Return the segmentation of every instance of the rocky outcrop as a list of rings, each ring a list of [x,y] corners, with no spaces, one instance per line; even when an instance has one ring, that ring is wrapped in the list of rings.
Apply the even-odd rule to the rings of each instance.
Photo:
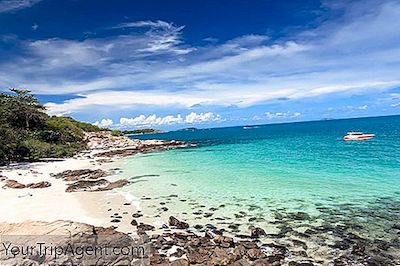
[[[34,183],[30,183],[26,185],[26,187],[34,189],[41,188],[46,188],[51,186],[51,183],[47,181],[40,181],[42,182]]]
[[[52,174],[53,177],[63,179],[61,180],[68,181],[76,181],[85,180],[98,179],[107,176],[106,172],[100,169],[93,169],[95,170],[89,169],[80,169],[78,170],[67,170],[57,174]]]
[[[16,224],[0,223],[0,235],[2,235],[2,243],[5,243],[0,248],[0,265],[148,265],[150,252],[149,245],[140,239],[134,239],[128,235],[116,231],[110,228],[97,227],[81,223],[66,221],[58,221],[50,223],[44,222],[33,222],[30,221]],[[47,247],[47,253],[43,250]],[[50,248],[53,248],[53,252],[50,252]],[[135,260],[137,264],[133,263]]]
[[[100,149],[123,148],[134,146],[138,146],[140,144],[140,140],[134,140],[129,138],[125,136],[113,136],[111,132],[109,131],[102,131],[100,132],[89,132],[85,133],[87,141],[88,141],[88,148],[92,150]]]
[[[10,179],[5,179],[5,185],[2,187],[5,188],[19,189],[28,188],[35,189],[42,188],[46,188],[51,186],[51,183],[47,181],[43,181],[36,183],[23,184],[18,182],[18,181]]]
[[[101,157],[113,157],[115,156],[122,157],[134,155],[140,153],[144,153],[156,151],[160,151],[164,150],[180,148],[187,147],[186,143],[180,141],[176,141],[172,140],[173,141],[151,140],[147,140],[141,141],[135,146],[129,147],[122,149],[114,149],[109,151],[98,153],[97,152],[96,156]]]
[[[128,184],[129,182],[128,180],[124,179],[118,180],[114,182],[109,181],[105,179],[98,179],[100,180],[95,180],[91,181],[87,180],[81,181],[77,181],[73,183],[68,185],[66,192],[79,192],[86,191],[90,192],[99,191],[106,191],[122,187]]]
[[[177,228],[178,229],[185,229],[189,228],[189,224],[185,222],[179,220],[173,216],[170,216],[169,219],[169,226],[172,226]]]
[[[258,227],[252,227],[254,226],[250,227],[251,238],[259,238],[263,236],[266,236],[266,234],[264,230],[262,228]]]
[[[18,181],[10,179],[6,179],[8,180],[5,180],[5,185],[2,187],[4,188],[21,189],[26,188],[26,185],[23,184],[18,182]]]

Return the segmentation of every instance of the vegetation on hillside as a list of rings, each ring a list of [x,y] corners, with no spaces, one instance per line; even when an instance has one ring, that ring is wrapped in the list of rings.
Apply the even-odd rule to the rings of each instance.
[[[88,132],[101,131],[102,129],[91,124],[77,121],[69,117],[64,117],[48,116],[45,112],[45,107],[27,90],[11,89],[11,94],[1,93],[0,97],[0,162],[29,160],[33,161],[48,157],[54,158],[72,156],[78,151],[86,147],[84,135],[84,131]]]

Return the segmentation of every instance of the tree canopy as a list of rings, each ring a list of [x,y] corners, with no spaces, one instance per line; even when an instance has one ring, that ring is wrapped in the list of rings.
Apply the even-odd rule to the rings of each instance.
[[[0,93],[0,162],[28,160],[38,160],[45,157],[62,157],[71,156],[86,146],[84,135],[84,131],[100,131],[101,129],[91,124],[77,121],[69,117],[62,117],[50,116],[46,114],[46,108],[33,96],[29,90],[11,89],[9,93]]]

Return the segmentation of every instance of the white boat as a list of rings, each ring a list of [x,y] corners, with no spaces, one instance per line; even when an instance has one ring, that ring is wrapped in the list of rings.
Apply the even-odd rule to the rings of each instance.
[[[371,139],[375,137],[375,134],[366,134],[362,132],[348,132],[346,136],[343,137],[343,140],[347,141],[354,140],[366,140]]]

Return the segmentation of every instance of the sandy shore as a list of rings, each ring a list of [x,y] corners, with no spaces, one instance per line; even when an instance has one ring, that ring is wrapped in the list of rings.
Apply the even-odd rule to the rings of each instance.
[[[99,167],[99,165],[94,166],[92,160],[79,157],[80,158],[71,158],[60,161],[19,164],[11,165],[5,168],[1,168],[0,174],[10,179],[16,180],[21,183],[35,183],[43,181],[47,181],[51,183],[51,187],[35,189],[28,188],[16,189],[7,188],[0,189],[0,196],[2,200],[0,207],[0,222],[21,222],[27,220],[52,221],[60,219],[71,220],[98,225],[102,225],[102,220],[91,213],[90,208],[83,206],[86,204],[85,195],[90,193],[69,193],[65,192],[66,184],[63,180],[52,177],[49,175],[67,170],[72,170]]]
[[[81,192],[67,193],[66,188],[72,183],[51,176],[67,170],[96,169],[109,170],[107,166],[112,162],[122,157],[113,153],[122,153],[122,156],[130,156],[133,150],[137,153],[138,147],[148,146],[152,150],[162,149],[166,146],[160,140],[148,141],[130,140],[124,137],[108,137],[108,139],[96,138],[89,141],[88,145],[89,149],[71,158],[59,160],[51,160],[44,162],[11,164],[0,168],[0,176],[9,180],[14,180],[22,184],[36,183],[44,181],[51,183],[51,187],[39,188],[12,188],[4,187],[6,181],[0,182],[0,196],[1,200],[0,211],[0,222],[17,223],[29,220],[51,222],[57,220],[68,220],[106,227],[112,226],[117,227],[119,232],[131,233],[135,228],[130,223],[132,216],[138,209],[125,198],[117,189],[109,191]],[[116,215],[129,217],[129,219],[123,219],[118,223],[112,223],[109,216]],[[112,171],[105,171],[112,176]],[[125,154],[125,150],[130,152]]]

